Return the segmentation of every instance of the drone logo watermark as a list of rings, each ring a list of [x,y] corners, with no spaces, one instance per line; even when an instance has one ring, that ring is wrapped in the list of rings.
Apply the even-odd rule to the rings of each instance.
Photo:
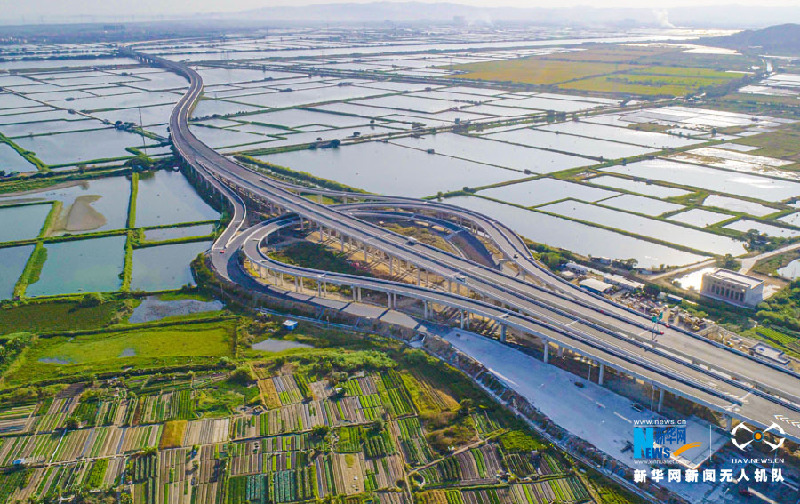
[[[785,432],[781,427],[773,422],[771,426],[763,430],[751,430],[745,423],[740,423],[733,428],[731,432],[731,439],[733,444],[744,452],[750,444],[755,443],[762,443],[770,447],[772,451],[776,451],[784,444],[785,438]],[[764,434],[769,433],[781,436],[777,443],[773,443],[768,440]],[[740,431],[744,431],[748,433],[737,437]],[[746,439],[746,442],[740,442],[740,438]]]

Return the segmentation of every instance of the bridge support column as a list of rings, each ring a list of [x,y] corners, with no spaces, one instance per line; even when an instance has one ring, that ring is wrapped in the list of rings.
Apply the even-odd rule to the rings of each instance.
[[[558,357],[563,359],[564,355],[564,348],[560,346],[558,348]]]
[[[448,293],[452,293],[452,282],[449,278],[447,282],[448,289]]]
[[[317,282],[317,297],[322,297],[322,283],[318,281]]]
[[[366,245],[364,245],[363,253],[364,255],[364,261],[367,262],[368,262],[368,246]]]
[[[424,318],[427,319],[428,319],[429,315],[429,303],[426,299],[426,301],[423,301],[424,309]]]
[[[501,325],[500,340],[502,342],[506,342],[507,338],[507,326],[503,324]]]
[[[419,268],[417,268],[417,285],[420,286],[421,286],[421,269]]]
[[[545,363],[549,363],[549,341],[550,340],[546,339],[542,341],[544,342],[543,361]]]
[[[660,412],[661,412],[663,406],[664,394],[664,390],[663,388],[659,390],[659,398],[657,411]]]
[[[299,277],[295,277],[294,279],[295,285],[295,292],[300,292],[300,281]]]
[[[730,415],[724,415],[725,422],[726,428],[727,431],[731,431],[733,427],[733,417]]]
[[[604,367],[605,367],[603,363],[599,363],[599,371],[598,384],[602,386],[604,381]]]
[[[340,244],[341,252],[344,252],[345,248],[345,244],[343,235],[340,234]]]
[[[393,274],[393,259],[390,255],[389,258],[389,273],[391,277]]]
[[[357,287],[357,301],[360,302],[362,301],[362,294],[361,287]]]
[[[464,329],[465,325],[465,313],[463,309],[461,310],[460,311],[460,328],[463,329]]]

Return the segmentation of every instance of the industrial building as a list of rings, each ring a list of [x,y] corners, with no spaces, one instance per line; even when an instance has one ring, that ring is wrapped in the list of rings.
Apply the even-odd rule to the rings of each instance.
[[[763,301],[763,294],[764,282],[760,279],[728,270],[719,268],[702,275],[701,294],[707,297],[723,301],[737,306],[754,307]]]

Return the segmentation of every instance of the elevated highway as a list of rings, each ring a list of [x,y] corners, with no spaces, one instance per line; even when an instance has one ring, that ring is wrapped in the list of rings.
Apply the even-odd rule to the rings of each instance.
[[[226,197],[232,216],[230,225],[212,247],[212,262],[222,275],[229,270],[231,261],[245,260],[265,278],[278,274],[369,290],[386,293],[390,304],[399,296],[453,308],[488,319],[522,337],[542,340],[545,357],[551,345],[567,348],[600,364],[646,381],[660,388],[718,411],[730,419],[737,418],[764,428],[777,422],[791,438],[800,442],[800,375],[679,329],[661,326],[662,333],[654,343],[649,337],[649,322],[638,313],[565,284],[542,268],[533,258],[522,240],[503,224],[476,213],[441,203],[392,197],[345,195],[367,201],[351,205],[329,206],[316,203],[302,195],[311,192],[330,195],[336,192],[300,187],[272,180],[219,154],[199,141],[189,130],[188,121],[192,108],[202,92],[202,78],[192,69],[180,63],[131,52],[142,61],[175,71],[189,79],[189,89],[176,105],[170,121],[173,146],[194,175]],[[322,272],[277,263],[261,253],[259,244],[276,230],[287,225],[303,225],[308,221],[330,237],[362,248],[365,254],[378,254],[418,272],[416,285]],[[510,274],[405,238],[358,217],[360,211],[403,210],[435,214],[467,224],[493,241],[507,258],[515,264],[518,274]],[[246,230],[248,205],[292,216],[271,220]],[[442,279],[447,289],[426,287],[421,272]],[[459,294],[467,289],[473,296]]]

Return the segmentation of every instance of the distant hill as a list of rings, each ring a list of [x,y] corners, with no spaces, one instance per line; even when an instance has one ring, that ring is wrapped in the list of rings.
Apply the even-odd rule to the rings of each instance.
[[[748,30],[724,37],[715,37],[703,39],[701,43],[745,51],[757,51],[761,53],[774,53],[800,55],[800,24],[793,24],[789,23],[770,27],[758,30]]]

